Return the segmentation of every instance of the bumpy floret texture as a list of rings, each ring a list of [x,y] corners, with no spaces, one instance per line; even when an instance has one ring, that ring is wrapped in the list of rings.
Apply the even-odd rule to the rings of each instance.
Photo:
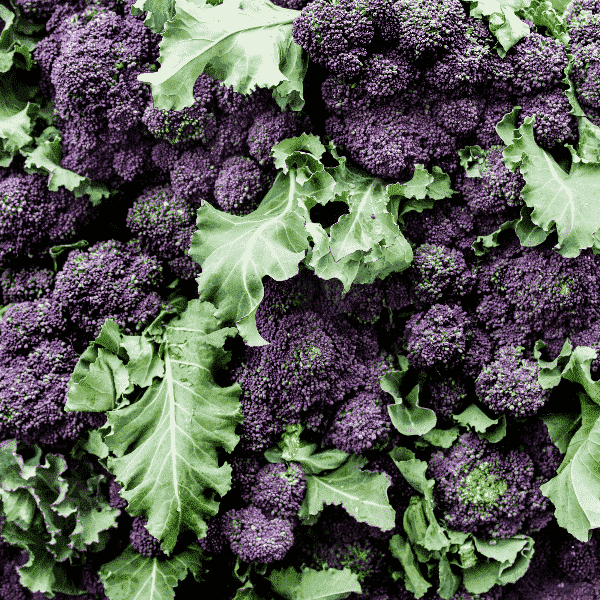
[[[120,495],[121,487],[118,483],[113,477],[110,482],[109,487],[109,502],[110,506],[124,510],[128,504],[126,500]]]
[[[467,346],[470,323],[469,315],[459,305],[451,306],[443,304],[435,304],[428,311],[417,313],[411,316],[407,322],[404,336],[407,344],[409,361],[418,369],[423,370],[429,369],[446,370],[457,366],[465,353]]]
[[[62,312],[77,329],[85,342],[95,338],[107,318],[113,319],[129,334],[136,332],[156,316],[164,304],[158,292],[159,287],[162,283],[162,267],[156,258],[141,252],[138,243],[131,242],[127,244],[114,240],[96,243],[86,251],[74,250],[70,252],[62,270],[57,274],[53,298],[61,307]]]
[[[363,75],[360,84],[367,96],[375,98],[385,96],[390,96],[407,90],[410,84],[419,77],[415,63],[407,54],[396,49],[392,49],[384,52],[371,55],[365,62]]]
[[[496,130],[496,125],[501,121],[504,116],[512,111],[517,101],[512,99],[498,98],[490,98],[486,103],[479,126],[474,132],[474,145],[478,145],[485,149],[490,149],[494,146],[502,145],[503,142]]]
[[[212,199],[213,188],[219,171],[212,159],[209,152],[201,148],[197,148],[182,153],[175,163],[171,173],[171,185],[175,195],[186,200],[193,206],[200,206],[202,201]]]
[[[256,209],[266,187],[267,179],[254,160],[245,156],[232,156],[224,161],[219,172],[214,185],[214,196],[217,204],[223,210],[239,216],[248,214]]]
[[[127,215],[127,225],[131,231],[140,241],[142,250],[167,264],[170,270],[175,276],[187,279],[196,277],[200,271],[200,266],[193,261],[187,253],[191,243],[191,237],[195,228],[195,212],[186,200],[174,194],[171,186],[161,186],[145,190],[134,202]]]
[[[36,300],[41,298],[50,294],[52,290],[54,282],[54,273],[49,269],[36,266],[30,266],[19,270],[8,268],[0,274],[0,283],[1,297],[5,304],[22,302]]]
[[[551,357],[558,354],[566,338],[590,328],[591,324],[598,320],[598,275],[597,260],[591,253],[584,251],[578,257],[565,260],[553,250],[545,248],[520,248],[517,240],[514,253],[506,249],[482,262],[478,272],[477,292],[480,299],[476,311],[477,316],[497,346],[510,345],[525,347],[526,352],[531,352],[536,339],[541,339],[548,344]]]
[[[360,323],[373,325],[379,318],[382,310],[385,290],[383,281],[378,279],[372,284],[352,284],[348,292],[344,294],[342,282],[334,277],[333,279],[321,281],[322,294],[317,301],[317,311],[321,309],[329,312],[333,310],[338,313],[354,319]]]
[[[28,443],[42,443],[54,445],[77,440],[85,430],[101,426],[106,421],[106,415],[99,413],[76,412],[64,413],[64,407],[70,378],[79,356],[62,340],[41,340],[29,354],[14,356],[0,351],[0,438],[4,439],[16,437]]]
[[[428,472],[435,479],[434,496],[449,528],[474,534],[483,538],[504,538],[527,531],[533,521],[539,527],[551,519],[551,509],[547,499],[541,493],[536,483],[536,475],[532,459],[523,451],[507,449],[478,438],[475,433],[465,433],[459,437],[450,449],[434,453],[429,461]],[[546,520],[540,523],[540,515],[546,515]]]
[[[543,389],[538,381],[540,367],[533,361],[523,357],[523,347],[506,346],[500,349],[498,359],[483,369],[475,383],[476,392],[480,400],[489,408],[497,414],[507,414],[516,417],[526,417],[535,415],[546,403],[550,395],[550,390]]]
[[[232,489],[245,503],[250,504],[254,493],[253,492],[258,472],[266,465],[260,454],[249,453],[245,452],[235,452],[229,456],[228,460],[232,468]]]
[[[412,285],[411,292],[414,302],[419,306],[432,305],[444,299],[460,298],[469,294],[475,282],[474,276],[468,267],[461,252],[438,245],[428,244],[423,244],[414,251],[414,256],[409,273]]]
[[[261,509],[264,514],[276,517],[287,518],[295,516],[298,512],[306,491],[306,478],[303,467],[298,463],[292,462],[287,465],[280,463],[268,464],[257,473],[252,491],[250,503]]]
[[[89,200],[83,196],[78,197],[64,188],[54,191],[48,190],[47,177],[35,174],[19,175],[15,174],[0,181],[0,264],[24,257],[44,254],[51,246],[69,242],[83,226],[92,220],[96,212]]]
[[[451,420],[453,414],[459,414],[466,407],[468,395],[464,383],[460,380],[449,377],[442,379],[434,379],[428,380],[423,390],[422,405],[432,409],[436,414],[438,420]]]
[[[233,510],[227,513],[228,518],[224,526],[224,534],[230,545],[233,552],[243,560],[248,562],[269,563],[283,559],[294,543],[294,538],[292,522],[288,519],[267,516],[258,508],[253,505],[243,509]]]
[[[166,556],[160,547],[160,542],[150,534],[146,528],[148,519],[144,517],[134,517],[129,535],[129,539],[132,546],[135,551],[149,558],[164,558]]]
[[[515,211],[509,211],[523,204],[521,192],[525,185],[525,181],[521,173],[513,173],[505,166],[502,156],[503,147],[495,146],[487,150],[479,167],[481,177],[463,177],[459,189],[471,210],[477,212],[498,214],[507,220],[507,216],[512,216]]]
[[[330,446],[351,454],[359,454],[386,442],[390,434],[390,422],[386,405],[382,400],[380,394],[368,393],[360,393],[342,405],[333,419],[333,423],[321,441],[324,446]]]
[[[561,576],[568,581],[575,582],[580,582],[586,580],[590,581],[596,579],[600,576],[600,561],[598,543],[596,536],[587,542],[581,542],[566,532],[560,532],[562,533],[554,543],[558,546],[553,553],[553,561]]]

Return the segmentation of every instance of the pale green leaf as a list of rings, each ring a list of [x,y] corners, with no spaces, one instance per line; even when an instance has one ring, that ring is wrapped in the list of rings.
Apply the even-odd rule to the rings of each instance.
[[[351,572],[348,568],[342,570],[330,569],[319,571],[307,568],[299,572],[292,566],[285,569],[272,571],[268,578],[274,591],[288,600],[340,600],[347,597],[352,592],[361,594],[362,590],[356,574]]]

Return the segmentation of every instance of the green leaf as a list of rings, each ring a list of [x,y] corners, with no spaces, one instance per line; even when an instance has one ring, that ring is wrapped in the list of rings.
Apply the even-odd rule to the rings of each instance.
[[[556,162],[549,153],[539,147],[534,140],[533,131],[534,117],[526,117],[522,125],[517,129],[513,129],[512,140],[503,153],[507,167],[514,171],[518,167],[526,182],[521,194],[525,204],[534,209],[531,215],[532,222],[548,233],[556,226],[558,237],[557,249],[563,257],[577,257],[582,250],[593,246],[600,229],[600,213],[594,209],[590,199],[600,188],[600,165],[596,163],[584,162],[574,153],[570,173],[565,172]]]
[[[459,436],[460,432],[458,427],[452,427],[451,429],[445,430],[434,428],[423,435],[422,438],[434,446],[444,448],[446,449],[451,447],[454,442]]]
[[[476,256],[484,256],[490,249],[498,247],[500,245],[499,238],[501,233],[508,230],[513,230],[520,222],[519,218],[514,220],[502,223],[498,229],[488,235],[478,236],[471,246]],[[521,245],[525,245],[522,240],[521,241]]]
[[[342,570],[332,569],[318,571],[308,568],[304,569],[300,572],[291,566],[281,570],[273,570],[267,578],[270,582],[274,591],[288,600],[339,600],[345,598],[352,592],[361,594],[362,590],[357,575],[353,573],[347,568]]]
[[[472,404],[461,413],[457,415],[453,415],[453,419],[465,427],[472,427],[477,433],[484,433],[491,427],[500,423],[500,419],[493,420],[486,416],[481,409],[474,404]]]
[[[264,294],[262,279],[267,275],[278,281],[292,278],[299,270],[299,264],[305,256],[308,245],[308,235],[303,225],[309,218],[306,208],[297,196],[300,192],[292,169],[287,175],[279,173],[273,185],[257,209],[249,215],[242,217],[219,211],[206,202],[198,211],[197,229],[192,238],[190,254],[194,260],[202,266],[202,272],[198,279],[200,298],[213,303],[217,307],[216,318],[225,323],[235,323],[246,343],[254,346],[267,344],[256,330],[255,312]]]
[[[563,454],[567,452],[568,446],[574,434],[581,424],[581,413],[553,413],[551,414],[543,415],[539,418],[546,424],[550,438],[557,447]]]
[[[468,146],[458,151],[461,166],[465,169],[467,177],[474,178],[481,178],[481,168],[485,161],[488,152],[477,145],[475,146]]]
[[[203,557],[200,547],[192,543],[185,551],[167,559],[150,558],[140,554],[129,545],[121,555],[101,567],[99,574],[109,600],[174,600],[174,589],[186,576],[189,571],[200,571]]]
[[[176,0],[174,17],[166,23],[160,46],[159,72],[139,75],[139,80],[151,84],[155,107],[167,110],[181,110],[194,104],[193,87],[196,80],[204,72],[240,93],[248,94],[256,88],[276,88],[275,97],[281,107],[290,104],[295,111],[303,107],[302,81],[307,65],[307,59],[291,37],[292,22],[301,13],[277,6],[266,0],[225,0],[220,6],[210,7],[203,1]]]
[[[323,509],[325,504],[333,504],[340,505],[353,517],[360,522],[365,522],[384,531],[393,529],[395,522],[395,513],[389,502],[387,495],[387,490],[391,484],[389,478],[384,474],[359,470],[367,463],[366,458],[356,455],[352,455],[343,466],[325,475],[307,475],[307,489],[305,498],[299,513],[299,517],[303,518],[320,513]]]
[[[147,14],[144,23],[146,26],[156,33],[162,33],[166,22],[172,19],[175,14],[175,0],[137,0],[131,8],[131,14],[136,15],[140,15],[146,12]]]
[[[54,246],[49,249],[49,253],[54,263],[54,269],[55,273],[59,271],[57,259],[65,252],[75,249],[85,249],[90,245],[86,240],[82,240],[77,242],[69,244],[65,244]]]
[[[433,479],[427,479],[425,474],[428,466],[426,462],[415,458],[414,453],[406,448],[402,447],[395,447],[389,454],[392,459],[404,477],[415,490],[427,497],[432,497],[432,490],[435,483]]]
[[[102,199],[111,195],[105,185],[92,182],[86,177],[77,174],[60,166],[62,151],[60,132],[55,127],[47,127],[40,137],[36,138],[36,149],[26,153],[27,157],[24,166],[25,170],[29,173],[49,174],[48,189],[56,192],[60,187],[64,187],[75,194],[75,196],[88,195],[93,205],[99,205]]]
[[[531,219],[531,215],[534,209],[524,206],[520,210],[521,217],[516,222],[515,231],[519,239],[521,246],[526,247],[534,247],[540,245],[547,239],[548,235],[542,228],[534,224]]]
[[[127,369],[130,382],[143,388],[149,387],[152,383],[153,379],[164,377],[164,362],[155,351],[154,346],[149,339],[143,336],[133,336],[123,335],[121,340],[120,345],[127,353],[129,359],[127,363]]]
[[[421,436],[433,429],[436,426],[437,418],[434,411],[418,406],[418,399],[420,386],[416,385],[405,398],[401,398],[399,386],[403,376],[403,372],[393,371],[384,375],[380,382],[381,389],[387,392],[393,396],[395,401],[394,405],[388,405],[388,412],[393,425],[401,434],[409,436]]]
[[[556,476],[541,486],[541,492],[551,500],[555,508],[555,516],[558,524],[579,540],[585,542],[590,540],[589,530],[600,526],[600,420],[600,407],[588,401],[583,400],[582,411],[582,425],[572,439]]]
[[[439,585],[437,592],[440,597],[445,600],[451,600],[456,593],[460,585],[461,578],[452,571],[451,566],[446,554],[447,553],[443,553],[439,561],[438,571],[439,581]]]
[[[231,453],[240,439],[233,430],[241,420],[239,399],[240,389],[238,383],[224,388],[215,383],[212,373],[215,364],[223,364],[222,349],[226,339],[236,333],[234,328],[220,329],[219,322],[213,316],[214,306],[209,303],[191,299],[185,312],[168,323],[164,330],[160,356],[164,363],[164,377],[156,377],[140,398],[125,408],[108,412],[108,422],[112,429],[104,441],[116,458],[108,457],[108,467],[122,486],[121,496],[128,501],[128,512],[133,516],[143,514],[148,517],[147,530],[162,542],[161,547],[167,554],[171,552],[181,532],[192,531],[200,538],[206,534],[206,519],[217,514],[218,508],[215,492],[222,496],[229,491],[231,484],[231,467],[225,463],[219,466],[218,446]]]
[[[14,66],[20,67],[26,70],[30,70],[33,65],[32,53],[37,43],[37,39],[30,37],[30,34],[39,29],[31,26],[30,31],[24,31],[28,28],[22,26],[26,23],[22,18],[17,18],[15,12],[0,4],[0,19],[4,22],[2,31],[0,34],[0,73],[6,73]],[[14,60],[20,57],[19,63]]]
[[[389,544],[390,550],[393,556],[400,561],[403,569],[403,576],[406,589],[414,594],[417,599],[423,597],[431,585],[423,576],[420,571],[410,544],[400,534],[395,534],[390,540]]]

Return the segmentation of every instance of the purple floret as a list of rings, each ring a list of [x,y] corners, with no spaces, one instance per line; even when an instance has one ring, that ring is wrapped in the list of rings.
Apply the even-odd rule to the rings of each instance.
[[[258,508],[253,505],[243,509],[233,510],[227,513],[227,519],[224,528],[224,535],[229,542],[233,552],[243,560],[247,562],[269,563],[283,559],[294,543],[293,525],[291,519],[271,518],[267,516]]]
[[[251,454],[246,452],[240,453],[234,453],[228,456],[228,460],[232,468],[232,491],[237,495],[245,502],[249,504],[253,495],[253,491],[257,474],[265,465],[265,461],[260,454]]]
[[[62,270],[57,274],[53,298],[61,307],[62,313],[76,329],[83,342],[88,342],[96,337],[107,318],[113,319],[129,334],[134,334],[157,315],[165,304],[157,292],[162,282],[162,268],[156,258],[141,252],[138,243],[131,242],[127,244],[113,240],[98,243],[86,250],[74,250],[70,252]]]
[[[56,339],[52,341],[40,341],[29,354],[22,356],[14,356],[0,351],[0,439],[16,437],[30,444],[41,443],[52,445],[76,441],[88,429],[99,427],[106,421],[106,415],[102,413],[74,412],[64,412],[69,380],[79,357],[67,343]]]
[[[600,576],[600,559],[598,542],[596,536],[587,542],[582,542],[575,538],[567,532],[561,532],[560,537],[555,540],[556,548],[554,552],[553,561],[560,574],[566,581],[573,582],[592,581],[597,580]]]
[[[407,322],[404,336],[406,340],[408,349],[408,359],[415,368],[422,370],[432,369],[437,370],[445,370],[457,367],[464,355],[467,348],[469,329],[471,324],[468,314],[459,306],[451,306],[443,304],[435,304],[427,311],[414,314]]]
[[[51,293],[54,283],[54,273],[49,269],[35,266],[31,266],[20,270],[6,269],[0,275],[0,283],[1,297],[5,304],[12,303],[16,303],[37,300]]]
[[[192,260],[187,253],[191,243],[191,237],[195,229],[195,212],[186,200],[174,194],[171,186],[164,186],[145,190],[136,200],[128,212],[127,225],[131,231],[140,241],[142,250],[147,253],[156,257],[167,264],[173,274],[184,279],[195,278],[200,272],[200,266]]]
[[[149,558],[166,558],[166,556],[160,547],[160,542],[150,534],[146,528],[148,519],[144,517],[134,517],[129,535],[129,539],[132,546],[135,551]]]
[[[169,173],[176,163],[180,155],[179,149],[164,141],[161,141],[154,145],[151,152],[151,159],[155,166],[165,173]]]
[[[461,586],[454,596],[449,600],[500,600],[503,596],[503,586],[495,585],[487,592],[480,594],[474,594],[466,590],[465,586]]]
[[[321,442],[324,447],[330,446],[351,454],[359,454],[386,443],[390,434],[391,424],[387,410],[387,404],[382,399],[381,395],[376,393],[359,393],[340,408],[335,416],[332,424]]]
[[[509,210],[523,205],[521,193],[525,185],[525,180],[520,173],[513,173],[505,166],[502,155],[503,147],[499,146],[494,146],[487,151],[479,168],[481,177],[463,177],[458,184],[458,187],[472,211],[487,214],[500,214],[504,217],[508,215]]]
[[[214,198],[222,210],[240,216],[248,214],[256,209],[265,190],[267,179],[265,175],[258,166],[251,158],[243,156],[232,156],[226,160],[221,167],[214,186]]]
[[[538,381],[540,368],[534,361],[523,358],[523,347],[514,347],[508,346],[500,349],[498,359],[483,369],[475,382],[475,390],[480,400],[491,410],[498,414],[507,414],[517,417],[525,417],[532,416],[538,412],[549,399],[550,391],[542,388]]]
[[[469,294],[473,288],[475,281],[474,275],[467,266],[462,253],[457,250],[431,244],[423,244],[415,250],[412,264],[408,274],[412,284],[411,294],[413,302],[420,307],[434,304],[444,299],[459,299]]]
[[[443,127],[452,135],[459,137],[463,137],[472,133],[478,126],[481,120],[485,106],[485,99],[475,96],[453,99],[443,97],[433,105],[432,112],[433,117],[436,122]]]
[[[466,407],[468,395],[465,386],[462,381],[449,377],[442,379],[435,379],[429,380],[424,388],[421,404],[433,410],[438,418],[449,422],[454,414],[459,414]]]
[[[302,11],[299,17],[294,20],[292,27],[293,40],[308,53],[311,60],[325,67],[334,74],[347,77],[356,77],[362,68],[362,62],[366,56],[366,49],[375,37],[373,25],[367,13],[369,3],[364,0],[341,0],[335,3],[328,0],[313,0]]]
[[[404,53],[396,49],[392,49],[383,53],[370,55],[365,62],[364,70],[360,85],[367,95],[372,97],[389,96],[405,91],[416,83],[419,75],[413,60]],[[325,100],[325,91],[323,95]]]
[[[271,154],[272,147],[282,140],[310,132],[310,122],[307,117],[295,112],[280,112],[275,109],[271,109],[257,116],[248,131],[247,142],[250,156],[262,167],[273,167],[274,163]]]
[[[109,485],[109,502],[110,506],[124,510],[127,508],[128,502],[120,495],[121,487],[114,477],[113,477]]]
[[[474,132],[474,143],[485,149],[489,149],[495,146],[503,145],[503,141],[496,131],[496,126],[506,114],[510,113],[518,103],[516,98],[506,99],[502,98],[498,99],[489,98],[487,102],[479,125]]]
[[[465,433],[459,437],[450,449],[434,453],[429,461],[428,474],[435,480],[434,495],[437,505],[443,513],[446,524],[451,529],[472,533],[485,539],[510,537],[515,534],[528,531],[530,522],[538,523],[541,514],[546,516],[545,524],[551,517],[551,506],[539,490],[533,462],[526,452],[515,450],[509,450],[481,439],[474,433]]]
[[[306,478],[303,467],[298,463],[292,462],[287,465],[282,463],[268,464],[258,471],[252,490],[250,501],[252,505],[258,507],[266,515],[283,518],[289,518],[296,515],[303,501],[306,490]]]
[[[175,163],[171,172],[171,184],[173,192],[176,196],[186,200],[193,206],[200,206],[203,200],[211,200],[215,182],[219,172],[211,157],[209,152],[201,148],[197,148],[182,153]]]
[[[54,191],[48,189],[47,177],[36,174],[10,176],[0,181],[0,264],[32,254],[42,256],[51,246],[70,242],[80,229],[91,221],[97,212],[87,198],[83,196],[78,197],[64,188]]]

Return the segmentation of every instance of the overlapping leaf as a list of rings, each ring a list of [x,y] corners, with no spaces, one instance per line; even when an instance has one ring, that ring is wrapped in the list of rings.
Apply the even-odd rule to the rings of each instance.
[[[356,574],[348,568],[342,570],[336,569],[330,569],[319,571],[307,568],[299,572],[291,566],[285,569],[272,571],[268,578],[274,590],[288,600],[340,600],[347,597],[350,592],[361,594],[362,590]]]

